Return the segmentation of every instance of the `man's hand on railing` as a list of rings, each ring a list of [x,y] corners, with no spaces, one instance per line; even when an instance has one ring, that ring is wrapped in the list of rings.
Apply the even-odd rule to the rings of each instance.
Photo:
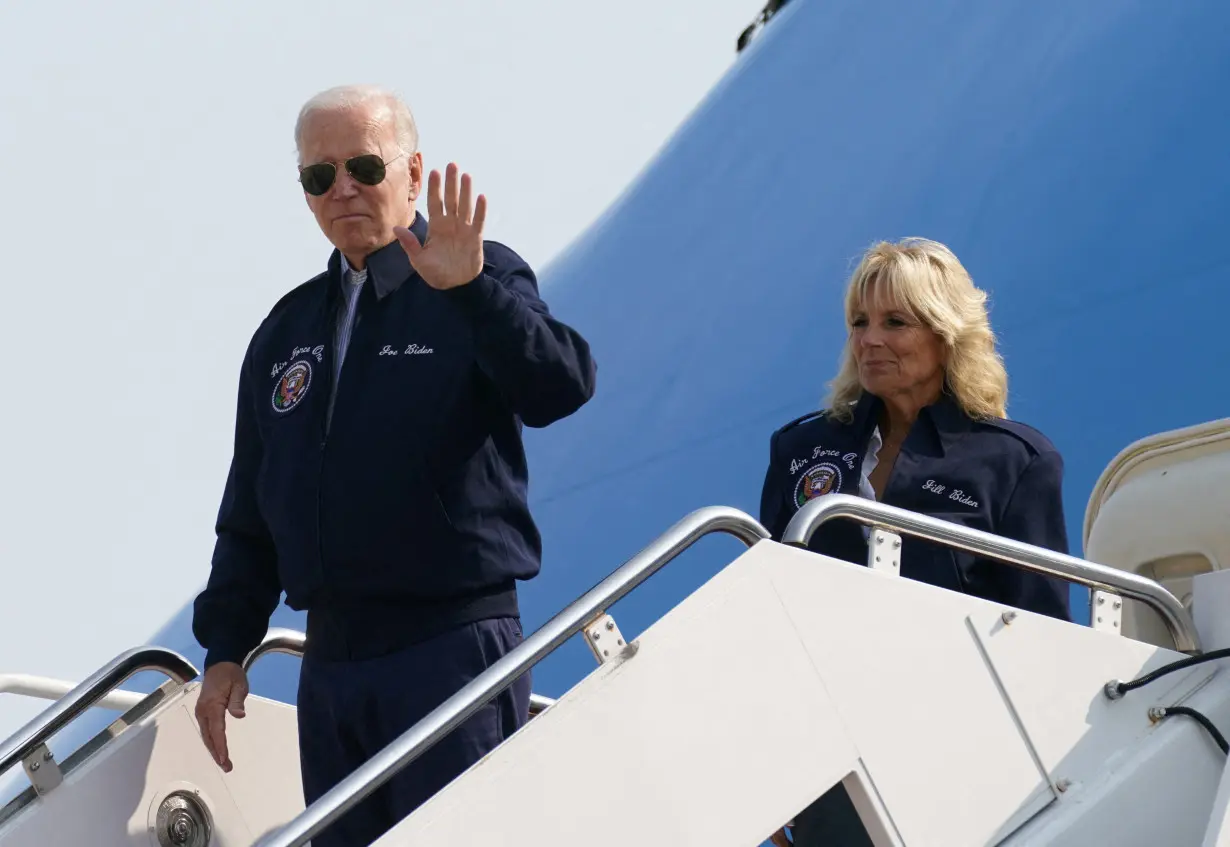
[[[204,744],[215,761],[224,772],[230,772],[233,767],[229,754],[226,737],[225,723],[227,711],[238,720],[244,717],[244,702],[249,691],[247,676],[240,664],[229,662],[220,662],[213,665],[205,672],[195,711]]]

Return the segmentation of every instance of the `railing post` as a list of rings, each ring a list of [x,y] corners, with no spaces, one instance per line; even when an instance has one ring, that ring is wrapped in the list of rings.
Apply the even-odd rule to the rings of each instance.
[[[1090,595],[1090,620],[1092,628],[1099,631],[1110,632],[1117,635],[1122,633],[1121,627],[1123,602],[1121,597],[1114,593],[1102,590],[1093,590]]]

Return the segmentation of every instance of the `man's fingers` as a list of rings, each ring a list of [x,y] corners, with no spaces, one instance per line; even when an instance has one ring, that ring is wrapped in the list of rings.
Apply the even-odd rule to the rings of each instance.
[[[214,760],[224,772],[230,772],[232,768],[226,734],[226,715],[228,711],[237,718],[244,717],[244,701],[248,693],[247,677],[240,665],[230,662],[223,662],[215,665],[206,671],[195,710],[204,745]]]
[[[209,738],[212,743],[211,747],[215,760],[225,773],[232,769],[232,764],[229,759],[229,753],[225,730],[225,715],[224,710],[219,709],[215,716],[211,718],[207,726]]]
[[[479,239],[481,239],[487,210],[487,202],[484,194],[479,194],[476,202],[473,219],[473,226]]]
[[[226,771],[230,771],[229,753],[226,742],[224,721],[225,717],[224,705],[219,702],[198,701],[196,712],[204,745],[216,763]]]
[[[455,163],[450,162],[446,169],[444,195],[445,215],[452,218],[458,214],[458,201],[459,197],[458,174],[459,169]]]
[[[473,202],[472,189],[472,180],[469,174],[462,174],[460,182],[460,194],[459,203],[457,211],[459,222],[469,225],[471,223],[473,214],[472,209]]]
[[[237,683],[232,686],[227,706],[227,709],[231,715],[237,718],[241,718],[245,716],[244,707],[244,703],[247,693],[247,686],[244,684]]]
[[[438,170],[432,170],[429,175],[428,186],[428,204],[429,218],[433,221],[443,217],[444,213],[441,195],[441,178]]]
[[[403,227],[395,227],[394,232],[395,236],[411,258],[416,257],[423,248],[416,236],[411,230]]]

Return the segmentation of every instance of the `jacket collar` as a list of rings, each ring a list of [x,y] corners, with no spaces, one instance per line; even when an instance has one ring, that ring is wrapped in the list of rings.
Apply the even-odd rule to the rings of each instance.
[[[962,409],[951,394],[946,389],[936,402],[922,409],[902,448],[915,452],[946,454],[971,428],[973,421]],[[866,442],[877,425],[883,402],[878,397],[864,391],[855,405],[853,425],[861,442]]]
[[[366,263],[371,289],[378,299],[382,299],[396,290],[415,273],[400,242],[395,239],[368,255]],[[330,300],[340,291],[344,281],[342,277],[343,262],[341,252],[335,248],[328,261],[329,294]],[[422,244],[427,239],[428,227],[425,218],[416,211],[414,220],[409,227]]]

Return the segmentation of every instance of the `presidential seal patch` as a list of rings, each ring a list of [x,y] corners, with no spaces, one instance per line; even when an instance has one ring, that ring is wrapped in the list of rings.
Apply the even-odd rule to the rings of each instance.
[[[312,370],[309,362],[300,360],[292,364],[284,371],[275,388],[272,397],[272,405],[275,411],[281,413],[289,412],[299,404],[309,389],[312,377]]]
[[[800,476],[795,489],[795,501],[797,507],[801,507],[810,500],[840,489],[842,477],[840,468],[835,464],[826,462],[811,467]]]

